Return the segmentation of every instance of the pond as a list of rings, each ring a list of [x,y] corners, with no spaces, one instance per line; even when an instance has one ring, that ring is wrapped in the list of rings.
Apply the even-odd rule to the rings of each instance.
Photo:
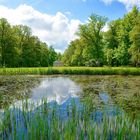
[[[0,85],[0,124],[1,122],[0,137],[3,139],[34,139],[35,137],[38,139],[81,139],[117,139],[121,138],[130,139],[140,139],[140,77],[138,76],[82,76],[77,76],[22,76],[18,77],[14,76],[10,77],[0,77],[1,80]],[[5,108],[8,108],[5,112]]]

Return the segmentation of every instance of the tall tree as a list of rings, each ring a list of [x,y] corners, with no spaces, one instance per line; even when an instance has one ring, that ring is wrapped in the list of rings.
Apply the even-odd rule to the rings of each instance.
[[[81,39],[82,38],[85,41],[87,45],[86,45],[90,51],[91,55],[90,59],[95,59],[96,62],[99,63],[102,61],[103,57],[103,44],[102,40],[103,38],[102,34],[102,30],[105,24],[106,24],[107,18],[105,17],[100,16],[93,14],[92,14],[89,19],[87,24],[81,25],[80,24],[79,32],[77,33]]]
[[[109,65],[114,66],[117,62],[115,61],[117,61],[115,57],[114,56],[115,51],[118,47],[119,43],[118,38],[118,31],[120,30],[121,20],[119,19],[120,20],[116,20],[109,23],[108,26],[109,30],[108,31],[104,33],[104,53],[106,61],[105,63],[107,63]]]
[[[110,22],[109,26],[109,30],[108,31],[105,35],[105,51],[104,49],[105,56],[107,63],[108,64],[113,66],[116,65],[116,66],[123,65],[129,65],[130,55],[128,51],[132,43],[129,35],[130,33],[133,29],[136,24],[138,15],[139,15],[139,11],[137,7],[135,5],[132,10],[121,19]]]
[[[41,42],[38,37],[32,35],[31,30],[28,26],[19,25],[13,26],[10,25],[6,19],[0,19],[0,66],[13,67],[30,67],[45,66],[52,65],[55,60],[56,56],[56,52],[55,51],[52,47],[49,49],[46,43]]]
[[[122,20],[122,22],[120,30],[117,32],[119,32],[118,35],[119,46],[117,46],[124,49],[122,50],[125,50],[123,54],[125,55],[121,58],[123,58],[123,64],[121,64],[122,60],[121,59],[117,59],[120,61],[118,61],[119,65],[127,65],[129,64],[130,56],[128,50],[130,48],[131,44],[130,36],[129,35],[130,33],[133,29],[137,21],[137,18],[139,14],[139,11],[137,7],[135,5],[132,10],[127,14],[126,14]]]
[[[31,35],[31,30],[28,26],[19,25],[12,27],[14,28],[17,39],[17,43],[16,43],[18,47],[20,59],[19,60],[19,64],[20,66],[24,66],[26,64],[22,61],[25,61],[23,60],[24,58],[24,54],[23,53],[27,47],[28,44],[29,46],[29,41],[31,38],[30,39]]]
[[[9,45],[9,41],[11,36],[11,29],[10,25],[7,21],[7,20],[3,18],[1,19],[0,20],[0,41],[1,55],[1,65],[4,66],[5,66],[6,54],[6,49]]]
[[[53,46],[50,46],[49,49],[49,66],[53,66],[53,62],[56,61],[57,57],[57,54],[54,49]]]
[[[69,46],[65,51],[63,55],[62,61],[63,61],[66,66],[72,66],[71,60],[72,58],[73,53],[74,54],[76,47],[74,44],[76,44],[74,42],[76,41],[72,41],[69,45]]]
[[[140,21],[140,17],[136,19],[139,21],[139,24],[138,22],[130,33],[130,38],[132,42],[132,44],[129,50],[129,52],[131,55],[131,59],[132,63],[136,66],[140,66]]]

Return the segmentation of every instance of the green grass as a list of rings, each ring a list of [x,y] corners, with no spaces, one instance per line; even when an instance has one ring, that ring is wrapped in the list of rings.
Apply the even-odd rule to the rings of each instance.
[[[0,75],[48,75],[57,74],[61,74],[68,75],[66,74],[73,75],[140,75],[140,68],[130,67],[48,67],[44,68],[0,68]]]
[[[23,105],[22,112],[18,110],[17,109],[15,114],[15,109],[14,107],[11,111],[10,109],[5,110],[3,121],[0,126],[0,138],[2,139],[25,140],[23,139],[34,140],[86,140],[84,139],[91,140],[105,140],[109,139],[116,140],[121,140],[128,139],[139,140],[140,138],[140,120],[135,121],[129,118],[124,115],[119,115],[111,117],[104,115],[101,121],[95,121],[95,120],[91,113],[88,112],[88,106],[84,106],[81,110],[78,109],[75,103],[76,102],[71,102],[71,105],[68,105],[66,110],[67,116],[68,117],[64,118],[60,115],[63,113],[57,113],[60,108],[56,105],[50,108],[50,106],[45,102],[47,101],[42,101],[42,106],[36,110],[36,113],[32,110],[28,111],[28,103],[23,103]],[[31,107],[34,108],[34,105]]]

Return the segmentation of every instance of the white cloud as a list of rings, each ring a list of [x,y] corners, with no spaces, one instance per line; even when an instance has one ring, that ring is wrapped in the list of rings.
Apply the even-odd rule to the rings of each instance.
[[[37,36],[43,41],[47,42],[47,44],[52,45],[53,45],[55,49],[60,51],[64,51],[64,50],[70,41],[76,38],[75,32],[77,31],[78,27],[81,22],[79,20],[71,19],[73,20],[68,19],[68,17],[62,13],[61,12],[57,12],[56,15],[51,15],[44,13],[42,13],[36,10],[30,6],[23,4],[25,5],[21,5],[14,9],[11,9],[7,7],[0,5],[0,18],[3,17],[7,19],[12,25],[20,24],[27,25],[32,28],[33,34]]]
[[[70,11],[66,11],[65,14],[68,15],[72,15]]]
[[[109,27],[107,23],[103,28],[102,30],[103,32],[107,32],[109,29]]]
[[[101,0],[107,4],[111,4],[113,1],[117,1],[124,4],[127,10],[130,10],[133,6],[137,5],[136,6],[140,7],[140,0]]]

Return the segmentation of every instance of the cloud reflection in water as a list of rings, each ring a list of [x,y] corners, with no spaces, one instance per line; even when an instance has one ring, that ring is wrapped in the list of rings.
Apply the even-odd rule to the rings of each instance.
[[[30,98],[28,100],[29,104],[34,104],[35,107],[40,106],[42,102],[41,103],[42,99],[47,99],[47,101],[48,103],[56,100],[57,104],[61,105],[69,99],[78,97],[78,95],[77,95],[81,90],[80,86],[78,85],[69,78],[67,77],[50,77],[48,78],[43,78],[43,79],[39,86],[36,87],[32,89]],[[14,104],[15,106],[16,107],[21,108],[22,104],[22,101],[18,101]],[[30,111],[30,106],[29,109]]]

